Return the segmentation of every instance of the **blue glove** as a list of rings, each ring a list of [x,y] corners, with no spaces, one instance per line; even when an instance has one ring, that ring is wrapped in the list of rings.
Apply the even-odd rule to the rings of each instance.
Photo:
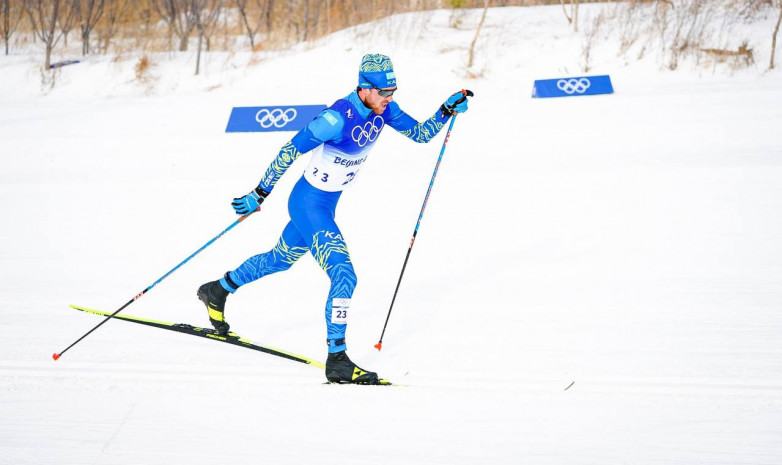
[[[246,195],[239,198],[233,198],[232,206],[238,215],[247,215],[259,209],[261,204],[269,193],[259,187],[258,187]]]
[[[467,97],[474,95],[470,90],[463,90],[454,94],[447,99],[445,103],[441,106],[441,110],[444,116],[451,116],[455,114],[466,112],[468,110]]]

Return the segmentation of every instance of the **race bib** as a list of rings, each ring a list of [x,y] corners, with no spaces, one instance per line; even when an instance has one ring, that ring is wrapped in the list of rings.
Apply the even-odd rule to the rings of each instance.
[[[312,186],[324,191],[334,192],[343,190],[354,180],[362,165],[366,160],[368,152],[356,156],[352,156],[336,151],[325,146],[320,146],[315,152],[305,173],[305,177]]]
[[[344,190],[354,180],[363,164],[366,160],[371,149],[378,138],[385,124],[383,117],[376,114],[372,119],[355,123],[347,124],[343,130],[342,141],[338,143],[327,142],[313,151],[313,155],[305,175],[309,183],[320,190],[334,192]],[[330,116],[327,112],[324,117]]]
[[[336,324],[347,324],[348,314],[351,299],[343,298],[332,298],[332,304],[331,323]]]

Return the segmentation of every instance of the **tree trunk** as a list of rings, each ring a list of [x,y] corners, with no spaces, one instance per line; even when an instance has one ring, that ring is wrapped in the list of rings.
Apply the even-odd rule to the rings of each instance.
[[[236,2],[237,7],[238,7],[241,18],[247,32],[247,35],[250,41],[251,47],[251,51],[255,46],[255,38],[254,40],[255,33],[252,29],[249,23],[246,10],[246,3]]]
[[[271,32],[273,27],[272,16],[272,11],[274,7],[274,0],[268,0],[268,5],[265,14],[266,32],[268,36]]]
[[[310,14],[310,4],[309,0],[305,0],[305,4],[303,22],[303,33],[299,41],[307,41],[308,37],[309,28]]]
[[[578,21],[579,1],[581,0],[571,0],[572,12],[573,24],[574,28],[574,32],[578,32]]]
[[[45,45],[45,70],[49,70],[51,65],[51,57],[54,46],[60,36],[56,35],[57,23],[60,16],[60,0],[54,0],[52,3],[52,8],[50,12],[45,11],[45,6],[40,2],[34,5],[37,10],[38,29],[36,29],[36,34],[38,34]],[[48,25],[46,22],[48,19]]]
[[[771,54],[770,63],[770,69],[774,69],[775,65],[774,66],[774,61],[776,45],[777,35],[780,27],[780,23],[782,23],[782,1],[780,1],[779,6],[780,13],[773,33],[772,40]]]
[[[569,14],[568,16],[567,10],[564,3],[564,0],[560,0],[560,3],[563,9],[563,13],[564,13],[569,24],[572,24],[572,18]]]
[[[196,68],[195,73],[197,76],[200,72],[200,63],[204,45],[206,41],[206,50],[210,51],[210,40],[215,31],[215,27],[219,19],[223,5],[221,0],[213,0],[209,2],[205,0],[202,2],[194,3],[193,19],[195,23],[195,27],[198,35]]]
[[[470,46],[469,57],[467,67],[470,68],[473,66],[474,53],[475,45],[477,41],[481,28],[484,23],[489,5],[489,0],[484,0],[484,9],[481,18],[477,27],[475,35],[472,41]]]
[[[199,25],[198,30],[198,40],[197,59],[196,64],[195,75],[199,75],[200,69],[200,62],[204,32],[204,27]]]
[[[3,36],[5,47],[5,55],[9,55],[10,22],[10,0],[3,0]]]
[[[85,4],[79,3],[78,11],[82,42],[82,52],[86,57],[90,52],[90,44],[89,44],[91,33],[103,15],[105,6],[105,0],[88,0]]]
[[[332,32],[331,27],[331,17],[330,12],[331,4],[331,0],[326,0],[326,34],[330,34]]]
[[[51,64],[51,56],[53,48],[53,46],[51,42],[47,42],[45,48],[45,65],[44,69],[49,71]]]

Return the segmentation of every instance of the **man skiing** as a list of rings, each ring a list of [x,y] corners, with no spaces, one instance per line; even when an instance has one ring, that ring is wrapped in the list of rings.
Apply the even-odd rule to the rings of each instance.
[[[218,332],[225,334],[230,329],[225,317],[225,299],[240,287],[269,274],[289,269],[294,262],[309,251],[328,276],[331,283],[325,309],[328,350],[325,374],[330,383],[376,384],[380,382],[377,374],[358,367],[347,357],[345,338],[351,299],[357,282],[347,246],[335,221],[335,208],[343,190],[352,184],[384,127],[389,126],[416,142],[427,143],[437,134],[452,115],[467,111],[466,93],[458,92],[449,97],[430,119],[420,123],[405,113],[393,99],[397,84],[391,60],[383,54],[367,54],[361,62],[357,89],[322,112],[284,146],[268,168],[257,187],[248,194],[233,200],[232,205],[238,215],[246,215],[256,210],[291,164],[302,154],[312,151],[312,158],[303,175],[291,192],[288,205],[290,220],[276,245],[268,252],[251,257],[236,269],[226,273],[221,279],[203,284],[197,291],[198,298],[206,305],[210,321]]]

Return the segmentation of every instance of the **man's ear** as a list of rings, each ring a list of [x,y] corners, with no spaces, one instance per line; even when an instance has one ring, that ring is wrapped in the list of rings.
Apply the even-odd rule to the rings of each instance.
[[[357,89],[357,94],[362,101],[364,101],[368,89],[359,87]]]

